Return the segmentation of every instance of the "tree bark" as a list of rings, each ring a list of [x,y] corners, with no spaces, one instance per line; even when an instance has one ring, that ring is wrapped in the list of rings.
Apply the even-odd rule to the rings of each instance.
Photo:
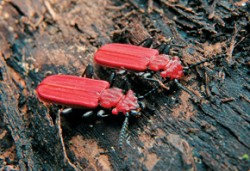
[[[0,168],[6,170],[10,169],[17,170],[250,170],[250,155],[250,117],[249,50],[249,17],[250,5],[248,1],[229,2],[216,0],[208,2],[204,0],[186,1],[175,1],[103,0],[82,1],[68,0],[29,0],[25,1],[15,0],[1,1],[0,10],[0,96],[1,103],[0,128]],[[36,86],[47,76],[60,73],[80,76],[89,63],[93,64],[93,56],[97,49],[102,45],[113,42],[137,44],[147,38],[153,38],[153,47],[165,44],[172,45],[168,53],[172,56],[179,56],[184,66],[189,66],[206,59],[211,59],[210,61],[190,69],[184,78],[179,82],[197,96],[198,102],[187,93],[171,84],[171,91],[160,89],[144,100],[147,106],[143,113],[142,117],[131,121],[128,130],[128,136],[122,150],[117,148],[119,132],[124,118],[114,116],[101,120],[82,120],[78,115],[60,116],[61,106],[44,104],[39,101],[35,93]],[[153,84],[148,81],[136,79],[128,75],[129,84],[137,94],[142,94],[153,88]],[[102,68],[96,66],[95,78],[108,79],[110,69]],[[224,58],[212,59],[224,53]],[[122,81],[118,79],[117,86]]]

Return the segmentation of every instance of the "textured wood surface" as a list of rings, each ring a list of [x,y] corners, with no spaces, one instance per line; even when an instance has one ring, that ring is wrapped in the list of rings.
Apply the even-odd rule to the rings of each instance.
[[[202,0],[188,1],[118,0],[80,0],[5,0],[0,3],[0,147],[0,168],[18,170],[250,170],[250,113],[249,46],[250,42],[249,33],[250,5],[248,1],[208,1]],[[189,94],[173,86],[171,91],[160,90],[143,100],[148,107],[143,113],[142,117],[130,122],[127,139],[122,150],[117,149],[118,138],[123,119],[122,117],[111,117],[104,120],[82,120],[78,114],[67,116],[60,116],[59,105],[46,106],[38,100],[34,91],[38,84],[48,75],[61,73],[65,74],[80,75],[88,63],[93,63],[93,56],[97,49],[102,45],[113,42],[137,44],[149,36],[153,38],[155,47],[163,43],[178,45],[170,48],[170,55],[179,55],[185,67],[205,59],[213,58],[217,55],[225,54],[225,58],[200,65],[190,70],[180,82],[198,97],[199,101],[195,102]],[[151,89],[152,85],[146,81],[128,78],[132,87],[138,94],[142,94]],[[100,68],[96,72],[95,78],[108,79],[108,70]]]

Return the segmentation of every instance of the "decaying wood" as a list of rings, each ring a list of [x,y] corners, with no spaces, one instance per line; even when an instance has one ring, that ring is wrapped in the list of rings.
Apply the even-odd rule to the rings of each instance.
[[[249,66],[250,44],[249,31],[250,5],[248,1],[211,1],[199,0],[186,2],[174,0],[169,1],[109,0],[100,1],[96,0],[87,1],[63,0],[31,0],[27,1],[13,0],[3,0],[0,5],[0,122],[0,168],[18,170],[250,170],[250,114],[249,105],[250,93]],[[169,91],[165,90],[160,90],[144,100],[148,107],[141,118],[131,121],[128,132],[128,136],[122,151],[117,148],[118,138],[123,119],[122,117],[111,117],[104,120],[82,120],[77,114],[69,116],[60,116],[61,106],[54,105],[50,106],[39,102],[35,93],[35,89],[39,82],[48,75],[62,73],[66,74],[81,75],[87,64],[93,62],[93,56],[98,47],[107,43],[114,42],[137,44],[148,37],[154,38],[153,47],[162,44],[174,44],[169,53],[180,57],[184,65],[190,65],[208,58],[212,58],[225,53],[226,58],[206,63],[189,70],[188,74],[180,82],[202,100],[194,102],[188,93],[177,88],[173,88]],[[153,88],[147,81],[128,78],[134,91],[140,95]],[[108,78],[106,69],[99,69],[94,77]]]

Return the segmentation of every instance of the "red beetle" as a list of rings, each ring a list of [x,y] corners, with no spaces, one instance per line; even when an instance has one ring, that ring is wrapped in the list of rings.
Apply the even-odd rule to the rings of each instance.
[[[156,72],[160,70],[161,77],[165,78],[176,79],[180,79],[184,74],[183,67],[181,64],[181,62],[177,56],[172,57],[171,59],[169,55],[159,54],[159,51],[155,49],[147,48],[139,46],[124,44],[113,43],[111,44],[107,44],[101,47],[95,54],[94,59],[97,64],[109,67],[114,68],[126,69],[140,72],[141,71],[151,70]]]
[[[181,88],[187,92],[197,101],[195,95],[189,90],[181,85],[178,81],[180,78],[184,76],[184,68],[181,64],[180,59],[176,56],[172,57],[171,59],[169,55],[159,54],[159,51],[155,49],[138,46],[126,44],[113,43],[111,44],[107,44],[101,47],[95,54],[94,59],[97,64],[100,65],[113,68],[126,69],[139,72],[150,70],[155,72],[160,71],[161,78],[170,78],[170,80],[174,80],[177,85]],[[170,89],[161,81],[157,79],[151,79],[147,77],[151,75],[149,73],[144,74],[144,79],[146,79],[158,82],[160,86],[168,90]],[[142,96],[143,97],[147,96],[156,90],[158,88],[154,88]]]
[[[47,103],[51,103],[58,104],[72,108],[76,108],[93,109],[99,106],[106,109],[111,109],[111,113],[114,115],[121,113],[125,115],[125,120],[120,135],[119,143],[119,147],[121,147],[128,123],[129,116],[140,116],[141,103],[137,101],[137,98],[132,90],[128,90],[126,94],[123,94],[123,90],[118,88],[110,88],[110,84],[106,81],[68,75],[54,75],[46,78],[39,84],[36,90],[37,95],[40,100]],[[86,112],[85,114],[87,115],[90,113]],[[101,114],[101,116],[107,116],[102,114]]]
[[[211,61],[212,60],[221,58],[226,56],[225,55],[221,55],[212,59],[208,59],[189,66],[190,67],[183,67],[180,60],[177,56],[171,57],[168,55],[163,54],[159,54],[159,50],[144,47],[126,44],[113,43],[107,44],[103,46],[95,53],[94,60],[98,65],[100,65],[113,68],[126,69],[139,72],[146,71],[150,70],[155,72],[159,71],[162,78],[168,78],[176,83],[178,87],[182,88],[184,90],[190,94],[196,102],[198,100],[192,92],[186,88],[181,85],[178,80],[184,76],[184,70],[191,68],[202,63]],[[165,86],[163,82],[157,79],[147,78],[151,75],[149,73],[144,74],[144,78],[147,79],[158,82],[160,86],[168,90],[169,88]],[[156,89],[156,88],[150,91],[143,96],[144,97],[148,95]]]

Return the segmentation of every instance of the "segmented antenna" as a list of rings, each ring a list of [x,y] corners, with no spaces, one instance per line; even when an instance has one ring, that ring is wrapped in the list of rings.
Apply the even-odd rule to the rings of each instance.
[[[223,54],[216,56],[216,57],[203,60],[194,64],[192,64],[185,69],[189,69],[201,64],[206,62],[210,62],[221,58],[224,58],[228,55],[224,54]]]
[[[123,121],[122,129],[121,129],[119,137],[119,141],[118,145],[119,149],[122,149],[124,139],[126,136],[127,129],[128,127],[129,113],[126,113],[124,123]]]
[[[193,94],[190,90],[183,86],[181,85],[183,84],[179,83],[180,82],[176,79],[174,79],[175,82],[178,87],[185,91],[193,98],[195,102],[198,102],[200,100],[196,97],[197,96]]]
[[[139,96],[138,99],[141,100],[153,93],[160,87],[159,85],[149,91],[143,95]]]

